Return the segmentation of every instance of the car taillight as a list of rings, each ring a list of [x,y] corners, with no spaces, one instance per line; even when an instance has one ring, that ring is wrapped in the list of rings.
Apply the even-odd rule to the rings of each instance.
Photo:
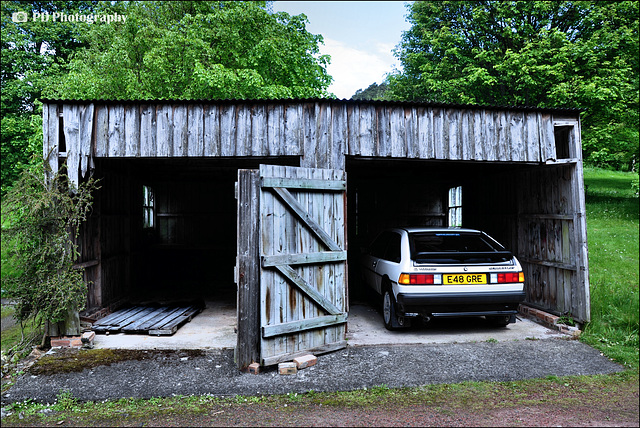
[[[398,283],[404,285],[442,285],[442,274],[410,274],[402,273],[399,278]]]
[[[524,272],[510,272],[506,273],[490,273],[490,283],[519,283],[524,282]]]

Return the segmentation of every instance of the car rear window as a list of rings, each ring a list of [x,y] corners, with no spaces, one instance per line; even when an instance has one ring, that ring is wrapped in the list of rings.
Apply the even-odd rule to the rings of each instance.
[[[476,234],[452,232],[423,232],[410,234],[411,259],[420,263],[482,263],[506,261],[511,259],[512,255],[496,242],[481,234]]]

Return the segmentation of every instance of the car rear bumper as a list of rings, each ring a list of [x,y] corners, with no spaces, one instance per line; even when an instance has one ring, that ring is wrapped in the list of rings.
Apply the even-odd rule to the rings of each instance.
[[[401,312],[427,314],[447,316],[471,314],[477,315],[488,314],[501,314],[516,313],[519,305],[525,298],[525,291],[504,291],[498,292],[458,293],[442,293],[398,294],[396,299]]]

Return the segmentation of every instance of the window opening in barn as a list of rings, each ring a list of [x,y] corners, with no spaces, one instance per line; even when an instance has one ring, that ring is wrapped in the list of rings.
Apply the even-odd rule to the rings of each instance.
[[[64,120],[61,112],[60,115],[58,119],[59,123],[58,130],[58,152],[62,153],[66,153],[67,150],[66,145],[66,141],[64,131]]]
[[[154,216],[154,193],[152,188],[143,184],[143,228],[148,229],[155,227]]]
[[[570,145],[573,129],[573,127],[569,126],[556,126],[554,129],[554,134],[556,154],[556,159],[567,159],[571,157],[570,152]]]
[[[462,185],[457,187],[451,188],[449,190],[448,204],[449,208],[448,213],[448,225],[452,227],[457,227],[462,226]]]

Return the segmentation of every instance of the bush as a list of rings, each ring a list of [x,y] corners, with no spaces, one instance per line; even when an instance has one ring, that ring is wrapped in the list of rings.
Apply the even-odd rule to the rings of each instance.
[[[94,180],[90,179],[76,188],[70,183],[63,169],[54,175],[48,168],[48,163],[39,158],[32,166],[23,170],[18,180],[3,199],[2,214],[3,269],[8,268],[13,274],[2,277],[3,295],[15,301],[16,307],[15,318],[21,322],[31,318],[44,319],[54,323],[64,320],[69,310],[81,310],[86,301],[86,289],[82,270],[73,268],[79,254],[73,240],[81,223],[87,218],[92,202],[92,191],[97,188]]]

